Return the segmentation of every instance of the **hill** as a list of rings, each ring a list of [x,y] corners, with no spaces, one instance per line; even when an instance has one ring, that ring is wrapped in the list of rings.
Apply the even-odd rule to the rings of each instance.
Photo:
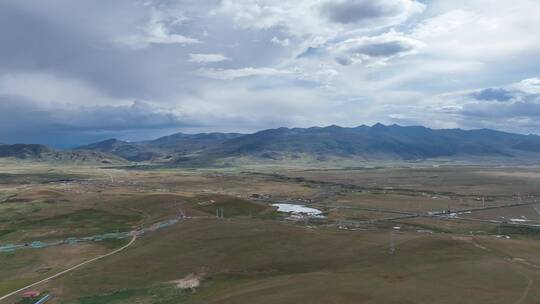
[[[125,159],[131,161],[145,161],[157,158],[161,155],[161,151],[158,149],[146,144],[142,143],[132,143],[115,139],[109,139],[107,140],[79,147],[74,150],[78,151],[82,151],[87,150],[96,151],[113,154],[117,156]]]
[[[115,139],[111,139],[83,146],[77,148],[77,150],[90,150],[110,153],[131,161],[162,161],[173,160],[187,156],[191,156],[217,147],[222,144],[227,140],[242,136],[242,134],[234,133],[209,133],[191,134],[177,133],[172,135],[161,137],[155,140],[138,142],[128,142]]]
[[[0,146],[0,158],[10,158],[35,161],[73,163],[98,164],[117,164],[126,163],[125,159],[119,157],[115,155],[96,151],[86,150],[55,150],[43,145],[35,144],[16,144],[10,145],[4,144]]]
[[[226,141],[214,154],[230,156],[251,155],[275,158],[285,155],[296,154],[307,154],[321,157],[328,156],[348,157],[355,156],[370,159],[389,159],[418,160],[431,158],[455,156],[492,156],[513,157],[529,152],[536,153],[540,152],[540,136],[514,134],[486,129],[476,130],[466,130],[456,129],[436,130],[423,127],[404,127],[396,125],[387,126],[377,124],[371,127],[367,126],[361,126],[353,128],[345,128],[337,126],[305,128],[283,128],[266,130]]]
[[[41,145],[14,145],[0,153],[0,157],[37,158],[54,155],[58,158],[84,158],[90,150],[98,154],[86,157],[98,158],[113,154],[118,158],[136,162],[177,163],[181,162],[194,165],[217,163],[233,159],[246,159],[268,161],[293,160],[304,158],[316,161],[324,161],[330,158],[375,161],[393,160],[418,161],[437,158],[486,159],[493,157],[515,160],[540,160],[540,137],[535,135],[524,135],[485,129],[472,130],[452,129],[432,129],[420,126],[404,126],[376,124],[372,126],[364,125],[350,128],[337,126],[302,128],[281,128],[265,130],[251,134],[225,133],[175,134],[148,141],[132,142],[111,139],[79,147],[72,151],[57,152]]]

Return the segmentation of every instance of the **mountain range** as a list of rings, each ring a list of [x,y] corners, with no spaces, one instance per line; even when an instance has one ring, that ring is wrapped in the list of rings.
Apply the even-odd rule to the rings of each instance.
[[[36,161],[71,163],[98,164],[122,164],[128,162],[124,159],[112,154],[103,153],[99,151],[85,150],[58,150],[52,149],[44,145],[34,144],[15,144],[11,145],[5,144],[0,144],[0,158],[12,158]]]
[[[111,139],[79,147],[69,151],[56,151],[40,145],[0,145],[0,157],[33,158],[56,153],[57,158],[77,157],[93,152],[92,157],[106,159],[161,163],[200,162],[210,163],[220,159],[225,159],[247,157],[264,160],[291,160],[307,157],[317,160],[324,160],[330,158],[351,158],[367,160],[400,160],[413,161],[440,158],[494,157],[540,159],[540,136],[517,134],[486,129],[469,130],[455,129],[432,129],[420,126],[405,126],[376,124],[372,126],[364,125],[350,128],[337,126],[302,128],[281,128],[265,130],[250,134],[228,133],[175,134],[148,141],[132,142]]]

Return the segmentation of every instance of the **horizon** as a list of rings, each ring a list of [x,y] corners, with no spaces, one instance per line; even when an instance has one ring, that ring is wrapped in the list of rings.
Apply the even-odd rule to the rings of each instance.
[[[15,142],[11,143],[7,142],[0,142],[0,145],[36,144],[40,145],[44,145],[51,148],[63,150],[68,150],[84,146],[111,140],[115,140],[132,143],[156,140],[157,139],[178,134],[194,135],[205,134],[240,134],[241,136],[250,135],[269,130],[274,130],[284,128],[289,130],[294,129],[326,128],[335,127],[346,129],[351,129],[363,127],[373,128],[378,125],[385,127],[398,127],[405,128],[416,127],[425,128],[436,131],[439,130],[451,130],[474,131],[486,130],[528,136],[540,136],[539,134],[530,133],[528,134],[513,132],[508,132],[503,130],[499,130],[487,128],[468,129],[462,128],[442,128],[438,129],[420,125],[406,125],[392,124],[390,125],[377,122],[377,123],[370,125],[363,124],[349,127],[334,124],[323,126],[297,127],[281,127],[257,130],[253,132],[223,132],[215,131],[195,133],[183,132],[175,132],[163,135],[163,136],[149,138],[138,140],[132,140],[112,137],[108,138],[104,138],[99,140],[76,145],[64,146],[49,145],[44,143],[32,142]]]

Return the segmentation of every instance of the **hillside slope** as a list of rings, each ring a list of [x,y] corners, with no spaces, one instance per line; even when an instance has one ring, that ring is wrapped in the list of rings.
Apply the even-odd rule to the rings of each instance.
[[[540,137],[535,135],[522,135],[486,129],[473,130],[451,129],[436,130],[420,126],[403,127],[396,125],[387,126],[380,124],[370,126],[362,126],[350,128],[335,126],[303,128],[281,128],[265,130],[251,134],[221,133],[185,134],[179,133],[149,141],[137,142],[126,142],[113,139],[80,147],[82,149],[111,153],[131,161],[200,162],[212,162],[219,159],[245,157],[270,160],[293,159],[307,156],[317,160],[323,160],[329,157],[365,159],[370,160],[420,160],[444,157],[500,157],[509,158],[526,157],[530,159],[540,159]]]
[[[450,156],[499,156],[512,157],[524,152],[540,152],[540,137],[514,134],[484,129],[467,131],[459,129],[435,130],[423,127],[403,127],[395,125],[389,126],[378,124],[372,127],[364,126],[353,128],[344,128],[337,126],[292,129],[284,128],[266,130],[227,141],[217,150],[213,152],[219,155],[235,156],[240,155],[257,155],[262,156],[297,153],[325,156],[331,155],[340,157],[359,156],[370,158],[386,158],[410,160]]]
[[[243,134],[233,133],[209,133],[191,134],[178,133],[162,137],[154,140],[137,142],[128,142],[115,139],[111,139],[83,146],[77,148],[77,150],[90,150],[110,153],[131,161],[147,161],[172,160],[197,153],[201,153],[207,150],[212,149],[217,147],[227,140],[241,136]]]
[[[21,144],[7,145],[0,145],[0,158],[11,158],[24,160],[50,162],[97,164],[121,164],[126,163],[126,160],[115,155],[97,151],[85,150],[55,150],[43,145],[35,144]]]

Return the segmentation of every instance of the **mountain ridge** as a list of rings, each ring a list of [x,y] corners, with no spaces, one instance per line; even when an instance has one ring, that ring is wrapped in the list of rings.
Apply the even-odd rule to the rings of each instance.
[[[524,157],[540,160],[540,135],[526,135],[488,129],[465,130],[461,129],[433,129],[422,126],[413,126],[385,125],[378,123],[371,126],[344,127],[333,125],[324,127],[292,128],[283,127],[263,130],[249,134],[212,132],[195,134],[177,133],[147,141],[132,142],[110,139],[78,147],[71,151],[92,151],[111,155],[134,162],[181,163],[179,162],[212,163],[221,159],[248,157],[255,159],[270,160],[296,159],[306,155],[318,160],[323,160],[329,157],[366,159],[415,161],[445,157],[496,157],[513,158]]]
[[[94,164],[121,164],[126,163],[126,160],[115,155],[91,150],[56,150],[40,144],[15,144],[11,145],[7,144],[0,144],[0,158],[10,158],[22,160],[49,162],[75,163]]]

